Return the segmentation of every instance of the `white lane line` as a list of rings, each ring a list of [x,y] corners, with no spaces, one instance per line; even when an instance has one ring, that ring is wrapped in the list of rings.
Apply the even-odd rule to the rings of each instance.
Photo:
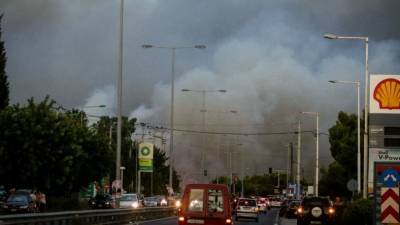
[[[276,216],[274,225],[279,225],[280,224],[279,217],[279,211],[277,211],[277,215]]]

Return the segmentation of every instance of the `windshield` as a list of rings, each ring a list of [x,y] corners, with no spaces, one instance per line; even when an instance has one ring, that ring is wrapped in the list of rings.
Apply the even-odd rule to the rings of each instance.
[[[238,205],[243,206],[256,206],[256,201],[251,199],[240,199]]]
[[[122,195],[120,201],[137,201],[138,199],[137,200],[137,195]]]

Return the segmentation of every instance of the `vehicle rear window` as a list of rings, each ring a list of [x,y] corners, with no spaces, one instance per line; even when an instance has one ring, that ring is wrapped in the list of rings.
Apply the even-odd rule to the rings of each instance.
[[[330,206],[329,200],[326,198],[306,198],[304,199],[303,200],[302,205],[306,206],[321,205],[326,206]]]
[[[204,190],[202,189],[191,189],[189,195],[189,211],[202,212],[203,210],[203,200]]]
[[[137,201],[137,196],[135,195],[122,195],[121,197],[121,201]]]
[[[255,200],[247,199],[240,199],[238,204],[241,206],[256,206],[256,202]]]
[[[208,212],[223,212],[224,210],[224,208],[223,195],[221,190],[211,189],[209,189],[208,192]]]
[[[8,199],[9,202],[28,202],[28,196],[22,195],[11,195]]]

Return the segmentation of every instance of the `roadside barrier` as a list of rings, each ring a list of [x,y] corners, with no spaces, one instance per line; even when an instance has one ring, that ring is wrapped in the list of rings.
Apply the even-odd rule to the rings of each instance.
[[[0,225],[77,225],[89,225],[106,224],[108,225],[134,223],[140,221],[168,217],[176,214],[176,207],[153,207],[151,208],[125,209],[105,209],[95,210],[73,211],[68,211],[48,213],[17,214],[0,216]]]

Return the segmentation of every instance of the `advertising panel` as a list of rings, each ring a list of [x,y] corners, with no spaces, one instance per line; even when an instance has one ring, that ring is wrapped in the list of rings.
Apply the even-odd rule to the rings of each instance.
[[[153,172],[153,156],[154,144],[148,143],[141,143],[139,146],[139,157],[138,155],[139,161],[139,170],[142,172]]]

